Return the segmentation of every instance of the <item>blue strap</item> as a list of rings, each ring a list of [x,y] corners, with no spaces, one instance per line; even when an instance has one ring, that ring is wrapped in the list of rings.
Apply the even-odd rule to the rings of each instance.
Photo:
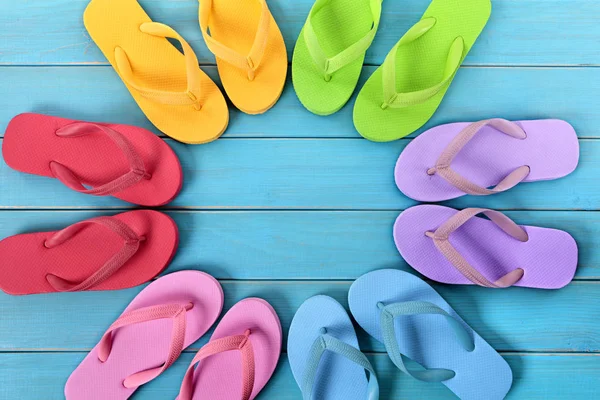
[[[354,347],[326,333],[326,329],[322,328],[322,333],[315,341],[311,347],[303,380],[302,391],[304,400],[312,400],[312,393],[320,360],[325,351],[328,350],[338,354],[359,365],[369,372],[367,395],[367,400],[379,400],[379,387],[375,372],[371,364],[364,354]]]
[[[407,374],[418,380],[428,382],[441,382],[452,378],[456,375],[454,371],[446,369],[428,369],[422,366],[423,370],[410,370],[405,366],[405,362],[408,358],[401,353],[396,337],[394,319],[399,316],[431,314],[442,315],[453,329],[457,338],[464,349],[468,351],[473,351],[474,347],[474,342],[470,334],[461,323],[451,315],[433,303],[422,301],[409,301],[385,305],[380,302],[377,305],[381,311],[380,318],[380,323],[383,335],[384,344],[389,355],[394,364],[401,370]]]

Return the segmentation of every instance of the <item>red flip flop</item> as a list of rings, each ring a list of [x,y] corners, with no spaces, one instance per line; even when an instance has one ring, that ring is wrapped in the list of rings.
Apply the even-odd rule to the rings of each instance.
[[[170,147],[160,138],[151,132],[141,128],[125,125],[83,122],[38,114],[26,113],[14,117],[8,125],[3,142],[2,151],[7,165],[16,170],[27,173],[56,178],[68,187],[79,192],[99,196],[111,195],[127,202],[147,206],[158,206],[166,204],[175,198],[182,186],[182,170],[177,157]]]
[[[167,215],[156,211],[146,210],[136,210],[109,217],[102,216],[79,222],[59,231],[24,234],[8,237],[0,242],[0,288],[7,293],[15,295],[61,292],[112,290],[123,289],[139,285],[150,280],[164,270],[174,255],[178,245],[178,229],[174,221]]]

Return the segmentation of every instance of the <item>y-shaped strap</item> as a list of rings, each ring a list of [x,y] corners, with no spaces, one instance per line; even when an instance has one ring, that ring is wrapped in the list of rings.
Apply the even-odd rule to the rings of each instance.
[[[465,44],[462,37],[455,38],[450,47],[442,79],[439,83],[429,88],[417,91],[404,93],[400,93],[396,91],[396,55],[399,47],[415,41],[435,26],[436,20],[433,16],[421,20],[407,31],[405,35],[401,38],[387,56],[382,66],[383,70],[383,93],[384,97],[381,109],[392,108],[401,108],[423,103],[437,94],[450,82],[458,70],[464,57]]]
[[[252,344],[249,338],[251,331],[247,329],[243,335],[230,336],[218,339],[212,340],[200,349],[190,364],[184,377],[179,394],[178,400],[192,400],[194,391],[193,380],[195,365],[204,359],[217,354],[229,351],[237,350],[241,352],[242,374],[242,395],[240,400],[249,400],[253,390],[255,377],[254,353]]]
[[[488,125],[494,128],[498,131],[514,138],[521,140],[525,139],[527,136],[523,129],[518,125],[505,119],[491,119],[481,121],[471,124],[461,131],[450,143],[437,160],[436,165],[427,171],[428,175],[438,175],[460,190],[471,195],[489,195],[505,191],[515,186],[522,181],[529,175],[530,167],[525,165],[517,168],[508,175],[492,189],[482,187],[470,181],[459,174],[451,168],[451,164],[458,154],[481,129]]]
[[[470,264],[454,247],[449,240],[450,234],[456,230],[469,220],[478,214],[483,213],[503,231],[507,234],[519,241],[524,242],[528,241],[528,235],[526,231],[505,215],[497,211],[479,208],[468,208],[458,212],[445,222],[434,232],[426,231],[426,236],[432,238],[436,247],[452,265],[468,279],[475,284],[486,287],[495,288],[503,288],[511,286],[521,279],[524,273],[523,269],[518,268],[506,274],[495,282],[491,282]]]
[[[453,330],[458,340],[463,348],[468,351],[473,351],[475,345],[470,333],[466,329],[461,322],[433,303],[422,301],[408,301],[385,305],[380,302],[377,305],[381,312],[380,317],[380,324],[386,349],[393,363],[401,370],[407,374],[418,380],[428,382],[441,382],[452,378],[456,375],[454,371],[446,369],[427,369],[421,366],[425,370],[410,370],[405,366],[405,362],[408,358],[400,350],[396,336],[394,321],[396,317],[403,316],[429,314],[439,315],[443,317]]]
[[[96,187],[89,189],[86,188],[78,177],[67,167],[55,161],[50,161],[50,167],[53,175],[65,185],[70,188],[81,193],[89,194],[99,196],[105,196],[120,192],[128,188],[133,186],[144,179],[150,179],[151,175],[147,173],[142,158],[136,151],[134,147],[127,139],[124,135],[106,126],[94,123],[80,122],[74,122],[59,129],[54,133],[61,138],[76,138],[95,133],[99,133],[107,135],[119,148],[129,163],[129,171],[111,181]]]
[[[189,303],[185,305],[175,304],[166,304],[147,307],[126,312],[112,324],[103,336],[97,347],[97,353],[99,361],[103,363],[109,358],[112,348],[112,335],[113,331],[126,326],[161,319],[172,319],[173,323],[171,340],[166,360],[161,366],[149,369],[132,374],[123,381],[123,385],[129,389],[138,387],[154,379],[171,366],[175,360],[179,357],[183,349],[185,337],[186,325],[186,312],[193,308],[193,304]]]
[[[317,0],[311,9],[304,27],[304,38],[309,52],[313,61],[323,75],[325,81],[329,81],[333,73],[347,65],[365,53],[370,46],[376,34],[379,25],[382,8],[381,4],[383,0],[370,0],[370,5],[373,21],[373,25],[370,31],[351,45],[337,54],[331,57],[327,56],[320,45],[319,40],[312,23],[312,18],[332,0]]]
[[[265,0],[250,0],[259,2],[261,6],[261,14],[255,38],[249,54],[245,56],[217,41],[210,35],[208,25],[211,17],[213,0],[199,0],[199,17],[202,33],[208,48],[215,56],[238,68],[247,71],[249,81],[254,80],[256,71],[261,62],[267,46],[271,18],[269,9]]]
[[[303,378],[302,392],[304,400],[312,400],[313,396],[313,389],[320,360],[326,350],[331,351],[344,357],[360,366],[364,369],[369,372],[368,386],[367,391],[367,400],[378,400],[379,396],[379,387],[376,374],[371,364],[364,354],[354,347],[328,334],[326,328],[322,328],[320,337],[319,335],[311,347],[306,366]]]
[[[163,91],[145,87],[137,83],[128,57],[124,49],[120,47],[115,47],[115,52],[116,68],[123,80],[131,87],[144,97],[154,102],[167,105],[184,106],[192,105],[196,110],[200,110],[202,106],[200,102],[201,98],[201,79],[202,75],[196,55],[190,45],[174,30],[168,26],[160,23],[152,22],[141,24],[140,29],[143,33],[158,37],[169,38],[178,40],[181,44],[185,56],[187,77],[187,90],[184,92]]]
[[[92,224],[98,224],[119,235],[124,240],[122,248],[101,267],[97,271],[80,283],[75,283],[71,282],[52,274],[48,274],[46,278],[48,282],[56,291],[63,292],[72,292],[88,290],[106,280],[122,267],[138,250],[141,242],[145,240],[145,236],[139,236],[128,226],[117,218],[111,217],[98,217],[74,224],[57,232],[51,237],[45,241],[44,246],[48,249],[52,249],[66,242],[78,233],[85,225]]]

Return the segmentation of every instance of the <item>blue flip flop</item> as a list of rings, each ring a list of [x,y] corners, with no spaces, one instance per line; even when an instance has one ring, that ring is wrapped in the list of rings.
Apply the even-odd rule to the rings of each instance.
[[[402,371],[419,380],[427,382],[440,382],[446,386],[462,400],[488,400],[503,399],[512,385],[512,372],[508,364],[491,346],[463,321],[441,296],[428,284],[414,275],[399,270],[385,269],[365,274],[353,283],[349,292],[349,305],[352,314],[361,327],[376,339],[384,344],[393,363]],[[409,359],[419,364],[421,368],[409,369],[404,363]]]
[[[310,298],[303,303],[295,314],[290,327],[288,341],[288,355],[291,368],[295,379],[302,392],[304,400],[314,399],[319,400],[377,400],[379,396],[379,388],[374,369],[364,354],[360,352],[357,337],[350,319],[345,309],[333,298],[321,294]]]

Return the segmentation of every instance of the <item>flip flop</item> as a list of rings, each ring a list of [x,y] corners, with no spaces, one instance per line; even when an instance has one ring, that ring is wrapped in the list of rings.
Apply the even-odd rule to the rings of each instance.
[[[547,289],[556,289],[566,286],[573,278],[577,267],[578,251],[576,241],[566,232],[554,229],[517,225],[502,213],[485,209],[471,208],[460,211],[447,207],[431,205],[421,205],[409,209],[400,214],[394,226],[394,237],[397,248],[408,264],[428,278],[439,282],[451,284],[474,284],[487,287],[498,288],[513,286]],[[473,217],[481,213],[485,214],[490,220]]]
[[[158,206],[166,204],[173,200],[181,190],[183,177],[180,163],[172,149],[161,139],[147,130],[133,126],[84,122],[32,113],[18,115],[11,120],[7,128],[2,147],[3,156],[8,166],[21,172],[55,178],[71,189],[82,193],[100,196],[112,196],[131,203],[147,206]]]
[[[209,342],[194,357],[184,377],[179,395],[178,400],[222,399],[233,400],[253,400],[268,382],[274,371],[278,361],[281,349],[282,333],[279,319],[274,309],[266,301],[256,298],[248,298],[239,302],[228,311],[217,326]]]
[[[381,66],[372,74],[359,93],[355,104],[353,116],[355,127],[362,136],[373,141],[384,142],[399,139],[413,132],[425,124],[436,111],[461,64],[486,24],[491,12],[491,0],[433,0],[420,21],[411,28],[392,49]]]
[[[291,323],[288,341],[288,357],[294,377],[303,394],[303,399],[335,400],[339,399],[350,400],[377,400],[379,396],[379,388],[375,372],[367,357],[360,351],[357,337],[351,321],[345,309],[335,300],[329,296],[320,295],[307,299],[297,311]],[[370,374],[368,379],[365,370]]]
[[[21,234],[9,237],[0,242],[0,289],[9,294],[18,295],[59,292],[114,290],[134,287],[150,280],[165,269],[175,254],[178,244],[178,230],[174,221],[168,216],[157,211],[145,210],[136,210],[109,217],[102,216],[86,220],[57,231]]]
[[[192,144],[205,143],[216,139],[226,130],[229,117],[227,105],[223,96],[213,81],[200,69],[197,58],[189,44],[173,29],[163,24],[153,22],[136,0],[92,0],[85,10],[84,19],[85,26],[91,37],[119,75],[142,111],[159,130],[176,140]],[[174,39],[180,42],[183,49],[182,55],[167,39]]]
[[[216,320],[222,309],[223,303],[223,292],[219,283],[211,276],[199,271],[181,271],[164,276],[153,282],[139,293],[116,321],[111,325],[102,338],[70,376],[65,387],[65,396],[67,400],[120,400],[127,399],[142,385],[154,379],[171,366],[181,353],[183,349],[188,347],[206,333]]]
[[[201,29],[208,48],[216,57],[217,65],[221,81],[229,98],[236,107],[247,114],[258,114],[263,113],[272,107],[280,97],[285,83],[288,65],[287,53],[283,37],[269,9],[265,0],[200,0],[199,15]]]
[[[317,0],[311,10],[296,43],[293,56],[292,67],[293,84],[298,98],[305,108],[317,115],[330,115],[341,109],[349,99],[354,91],[361,73],[366,52],[375,37],[380,21],[382,0]]]
[[[511,122],[503,119],[491,119],[473,123],[457,123],[441,125],[426,131],[408,144],[398,159],[395,170],[395,178],[398,188],[407,196],[418,201],[435,202],[457,198],[466,194],[477,195],[489,195],[505,191],[520,183],[556,179],[566,176],[576,169],[579,158],[579,144],[576,132],[570,124],[561,120],[540,120]]]
[[[415,276],[399,270],[385,269],[368,273],[357,279],[351,286],[348,299],[351,312],[358,324],[373,337],[384,344],[392,361],[401,371],[418,380],[426,382],[438,382],[443,384],[462,400],[489,400],[504,399],[512,384],[512,372],[506,361],[454,311],[450,305],[429,285]],[[405,364],[409,359],[419,364],[419,368],[408,368]]]

